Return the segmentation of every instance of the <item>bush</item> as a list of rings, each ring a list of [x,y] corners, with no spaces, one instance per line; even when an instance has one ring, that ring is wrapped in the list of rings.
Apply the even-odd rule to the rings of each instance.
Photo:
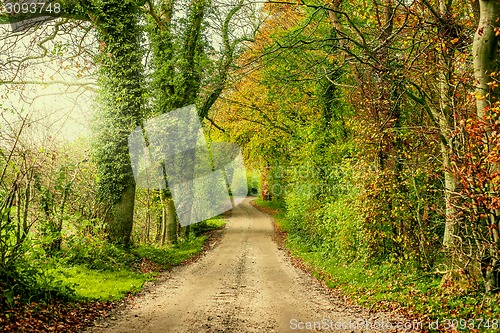
[[[334,201],[326,203],[320,209],[315,212],[315,228],[322,244],[322,248],[325,254],[331,257],[333,256],[341,261],[349,262],[364,259],[366,255],[366,248],[364,242],[364,234],[362,228],[362,221],[352,202],[353,198],[349,196],[343,196]]]
[[[285,196],[286,210],[285,219],[288,221],[290,230],[289,230],[302,236],[306,235],[310,235],[312,229],[310,224],[311,220],[310,217],[311,197],[308,193],[304,192],[296,191],[291,191]]]
[[[75,223],[76,231],[67,237],[64,244],[65,251],[63,260],[68,264],[80,264],[84,265],[90,269],[101,270],[119,269],[130,266],[139,259],[135,256],[123,248],[109,242],[104,231],[104,224],[98,220],[81,220]]]
[[[76,297],[75,291],[71,285],[60,280],[46,270],[43,264],[35,265],[32,261],[27,260],[23,258],[7,269],[0,270],[0,307],[12,307],[19,303],[28,303],[32,301],[48,301],[57,298],[61,300],[71,300]]]

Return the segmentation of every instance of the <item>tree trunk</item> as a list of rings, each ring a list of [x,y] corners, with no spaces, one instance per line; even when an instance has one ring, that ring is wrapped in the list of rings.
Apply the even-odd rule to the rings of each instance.
[[[128,149],[128,135],[142,121],[145,91],[144,72],[142,64],[143,54],[139,36],[142,32],[138,25],[138,17],[141,9],[133,1],[107,0],[105,6],[99,0],[91,0],[93,9],[90,15],[97,31],[100,44],[99,63],[99,73],[101,117],[98,121],[98,135],[94,157],[98,167],[98,185],[100,199],[111,208],[106,217],[109,240],[125,246],[129,246],[133,220],[133,214],[135,195],[135,184]]]
[[[489,111],[488,109],[492,103],[498,102],[498,88],[490,84],[493,80],[491,76],[494,71],[498,68],[497,59],[498,43],[497,30],[500,24],[499,20],[500,16],[500,0],[483,1],[479,1],[480,12],[479,24],[474,37],[473,51],[474,75],[477,83],[476,90],[476,99],[477,115],[480,121],[485,119]],[[485,286],[486,292],[495,292],[499,290],[500,286],[500,238],[498,233],[500,213],[497,209],[489,213],[491,221],[488,221],[491,230],[491,234],[481,261],[481,269]],[[498,171],[499,167],[498,163],[492,163],[489,168],[491,173]],[[486,137],[490,137],[490,133],[487,133]]]
[[[166,215],[167,215],[166,211],[166,207],[162,206],[161,226],[161,238],[160,245],[163,246],[164,246],[166,240],[167,234],[167,220]]]
[[[157,98],[155,109],[157,114],[167,113],[174,109],[186,106],[195,102],[201,83],[200,77],[202,69],[199,65],[197,57],[200,52],[200,42],[205,12],[209,3],[205,0],[192,0],[189,6],[182,46],[178,49],[179,45],[173,42],[172,17],[174,2],[170,0],[160,0],[157,5],[148,7],[150,14],[154,20],[150,26],[150,36],[153,53],[154,72],[153,79],[153,85]],[[177,243],[177,223],[175,207],[169,190],[161,202],[167,206],[163,210],[163,217],[161,227],[161,244],[165,243],[165,237],[171,243]],[[180,53],[182,61],[176,63],[176,51]],[[190,173],[195,170],[185,170]],[[190,232],[188,228],[183,231]]]
[[[439,36],[444,49],[437,52],[437,62],[441,69],[438,74],[439,100],[440,112],[435,114],[443,140],[440,142],[441,146],[441,154],[444,173],[445,224],[445,228],[442,241],[444,249],[450,254],[454,249],[454,236],[456,232],[457,218],[457,212],[455,208],[455,201],[457,184],[457,180],[451,169],[451,156],[455,148],[451,133],[453,132],[453,120],[455,111],[453,107],[454,92],[452,88],[451,81],[455,70],[454,66],[455,54],[456,54],[455,45],[450,42],[454,37],[454,30],[449,28],[455,24],[452,20],[451,3],[445,0],[440,0],[439,5],[440,19],[435,23],[439,24]]]
[[[474,76],[477,82],[477,97],[476,102],[478,118],[483,118],[487,107],[493,102],[497,101],[498,89],[492,90],[489,84],[492,81],[491,74],[497,66],[496,62],[497,58],[498,40],[495,29],[499,27],[500,7],[500,0],[487,1],[479,1],[480,7],[480,13],[479,24],[474,37],[473,50]]]
[[[167,236],[168,242],[171,244],[176,244],[177,242],[177,227],[176,214],[174,202],[171,198],[170,198],[166,200],[166,215],[167,223],[166,221]]]
[[[120,200],[112,206],[107,218],[106,219],[109,237],[112,242],[128,246],[130,245],[130,236],[132,231],[133,221],[133,217],[135,194],[135,185],[131,183],[122,194]]]
[[[449,148],[443,143],[441,143],[441,150],[443,162],[445,186],[445,217],[445,228],[443,238],[443,245],[446,251],[453,251],[454,241],[454,236],[456,232],[456,224],[457,212],[454,205],[454,201],[455,191],[457,187],[457,180],[453,173],[450,170],[451,165],[450,162],[450,152]]]
[[[268,176],[268,172],[269,168],[267,163],[265,163],[263,169],[262,167],[261,176],[261,198],[264,202],[271,199],[271,195],[269,191]]]

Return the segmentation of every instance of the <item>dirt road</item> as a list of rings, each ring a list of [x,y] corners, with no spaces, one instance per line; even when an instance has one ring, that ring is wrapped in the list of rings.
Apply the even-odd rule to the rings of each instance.
[[[219,244],[199,260],[193,264],[175,269],[169,273],[167,279],[153,290],[140,298],[113,321],[106,323],[104,327],[91,328],[92,332],[187,332],[191,333],[208,332],[257,332],[261,333],[274,332],[302,332],[321,331],[318,329],[307,329],[315,326],[324,332],[375,331],[380,325],[395,328],[398,322],[403,324],[403,319],[393,314],[372,313],[346,304],[323,289],[319,283],[305,273],[291,265],[285,253],[279,249],[272,238],[274,233],[271,218],[250,205],[250,199],[247,199],[234,210]]]

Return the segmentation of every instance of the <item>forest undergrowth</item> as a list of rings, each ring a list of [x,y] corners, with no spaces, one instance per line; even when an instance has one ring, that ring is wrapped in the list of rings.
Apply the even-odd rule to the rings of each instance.
[[[226,224],[221,218],[214,218],[195,227],[188,238],[180,239],[177,244],[163,246],[143,244],[126,248],[112,244],[104,237],[83,233],[57,253],[47,256],[40,245],[33,241],[28,243],[31,247],[22,260],[18,260],[9,274],[3,273],[0,288],[0,327],[3,332],[75,332],[93,323],[95,319],[107,316],[113,308],[125,302],[143,289],[146,281],[154,282],[161,272],[168,270],[175,266],[183,264],[203,251],[208,240]]]
[[[296,231],[287,216],[286,205],[283,201],[264,201],[259,198],[254,201],[257,206],[264,208],[266,212],[272,214],[277,228],[284,237],[283,243],[293,256],[300,259],[305,269],[330,288],[338,290],[351,301],[374,311],[392,311],[402,313],[410,323],[422,323],[424,328],[428,328],[430,323],[438,321],[441,331],[485,331],[494,332],[498,331],[500,314],[500,300],[498,296],[486,294],[479,289],[444,283],[442,273],[434,271],[423,273],[410,265],[405,265],[397,260],[381,260],[376,262],[363,260],[348,261],[333,254],[329,245],[316,238]],[[449,330],[443,329],[449,324]]]

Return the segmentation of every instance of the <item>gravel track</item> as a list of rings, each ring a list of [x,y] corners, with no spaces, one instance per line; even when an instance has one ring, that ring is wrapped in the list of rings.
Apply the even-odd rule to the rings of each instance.
[[[227,226],[217,245],[194,263],[176,268],[162,276],[162,282],[142,295],[116,315],[116,320],[108,320],[99,326],[90,328],[87,332],[174,332],[179,333],[224,332],[260,333],[275,332],[358,332],[383,331],[372,325],[385,323],[385,331],[404,331],[396,329],[397,324],[406,322],[400,315],[389,313],[374,313],[347,303],[327,290],[311,276],[292,265],[285,252],[279,249],[273,240],[274,232],[271,216],[261,212],[250,204],[252,198],[248,198],[233,210],[227,220]],[[305,329],[309,322],[312,326],[316,321],[316,329]]]

